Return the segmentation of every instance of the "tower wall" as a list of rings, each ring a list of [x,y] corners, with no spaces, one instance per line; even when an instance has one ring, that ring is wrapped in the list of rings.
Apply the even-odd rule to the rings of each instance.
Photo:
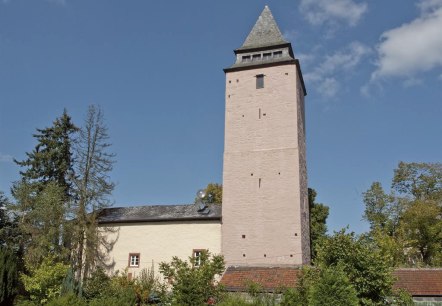
[[[223,181],[223,200],[222,251],[228,265],[269,265],[304,264],[309,262],[310,254],[307,190],[307,181],[305,153],[304,94],[296,64],[293,62],[270,67],[258,66],[251,68],[226,72],[226,96],[225,141]],[[256,89],[256,75],[264,75],[264,88]]]

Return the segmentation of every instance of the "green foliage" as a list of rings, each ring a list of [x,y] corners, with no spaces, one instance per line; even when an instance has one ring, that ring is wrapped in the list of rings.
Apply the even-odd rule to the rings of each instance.
[[[11,304],[15,296],[18,292],[18,274],[17,257],[15,253],[11,250],[0,246],[0,305],[6,305]]]
[[[111,278],[105,273],[104,268],[98,267],[84,283],[83,292],[84,296],[88,299],[92,299],[101,297],[105,295],[109,289],[111,285]]]
[[[317,194],[315,190],[311,188],[308,188],[308,195],[310,214],[310,235],[311,241],[312,259],[314,259],[316,255],[316,251],[317,247],[321,240],[326,237],[327,228],[326,223],[329,213],[329,207],[323,204],[315,202]]]
[[[81,298],[80,298],[74,294],[69,294],[67,295],[61,296],[54,299],[53,299],[46,304],[46,306],[68,306],[66,305],[73,306],[86,306],[88,305],[87,301]]]
[[[365,210],[364,217],[370,224],[371,230],[368,236],[382,253],[388,257],[392,266],[437,266],[442,264],[442,211],[441,207],[442,197],[442,163],[410,163],[400,162],[395,170],[390,195],[385,193],[380,183],[376,182],[372,184],[371,188],[364,193]]]
[[[68,273],[69,266],[59,262],[55,262],[54,258],[48,255],[37,268],[30,268],[30,275],[21,274],[21,279],[27,292],[30,294],[31,300],[41,303],[45,303],[52,299],[56,298],[60,295],[63,281]]]
[[[205,190],[206,194],[206,197],[204,198],[204,202],[210,204],[222,204],[222,194],[223,188],[222,184],[214,183],[209,183],[204,190]],[[195,198],[195,203],[198,199],[199,198]]]
[[[442,264],[439,260],[439,255],[442,249],[442,209],[435,201],[428,201],[415,200],[402,216],[402,229],[407,239],[406,246],[410,247],[418,251],[419,257],[424,264],[429,266]]]
[[[222,255],[215,255],[211,256],[207,251],[201,252],[200,263],[199,267],[194,267],[195,263],[195,259],[191,256],[188,261],[184,261],[175,256],[170,263],[161,262],[160,267],[160,271],[169,282],[172,287],[172,302],[178,305],[203,305],[211,298],[219,299],[222,289],[215,279],[223,273],[224,269],[224,261]]]
[[[16,186],[15,193],[17,204],[14,208],[17,214],[22,216],[19,219],[19,227],[24,236],[25,262],[27,267],[36,267],[41,263],[42,259],[50,254],[56,254],[61,258],[66,257],[70,250],[63,245],[64,241],[60,241],[61,233],[69,229],[69,224],[65,221],[66,212],[64,188],[54,182],[50,182],[43,186],[42,190],[36,194],[32,192],[32,188],[27,182],[22,182]]]
[[[370,189],[363,193],[363,195],[365,206],[364,219],[370,223],[371,230],[380,230],[389,234],[393,234],[398,221],[399,221],[394,209],[394,197],[385,193],[382,186],[379,182],[375,182],[371,185]]]
[[[358,306],[359,302],[355,288],[351,284],[341,265],[327,267],[322,270],[319,280],[315,283],[313,285],[309,291],[308,301],[311,306],[333,305],[336,306]]]
[[[30,153],[26,153],[27,159],[23,161],[14,161],[20,166],[27,169],[20,172],[23,180],[29,183],[39,191],[49,182],[56,182],[63,190],[65,195],[69,195],[70,189],[69,177],[72,172],[72,154],[71,150],[72,140],[72,135],[79,130],[71,121],[71,118],[65,109],[62,116],[54,121],[52,126],[44,129],[37,129],[37,133],[33,135],[38,142],[34,150]]]
[[[334,266],[341,266],[343,270],[356,290],[360,301],[361,305],[381,305],[385,302],[386,298],[392,294],[391,287],[392,289],[393,279],[391,273],[391,269],[388,264],[388,261],[379,250],[374,249],[366,240],[357,238],[353,233],[346,233],[345,229],[324,240],[318,249],[318,253],[316,263],[320,269],[324,269]]]
[[[320,277],[320,269],[314,268],[309,266],[305,266],[302,268],[302,272],[298,280],[297,288],[290,288],[285,291],[282,296],[281,305],[288,306],[309,306],[309,293],[312,287],[319,281]]]
[[[392,184],[392,187],[401,194],[407,195],[419,200],[438,200],[442,199],[442,163],[410,163],[400,162],[394,172],[394,176]]]

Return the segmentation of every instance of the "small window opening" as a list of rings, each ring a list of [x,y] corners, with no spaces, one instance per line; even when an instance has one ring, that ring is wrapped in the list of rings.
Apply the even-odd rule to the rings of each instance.
[[[259,189],[261,186],[261,178],[259,178],[258,185]]]
[[[245,239],[246,237],[246,235],[242,235],[242,238]]]
[[[246,257],[246,254],[243,254],[243,257]]]
[[[242,56],[242,62],[250,62],[251,58],[250,55],[246,55],[248,56]]]
[[[253,176],[253,173],[251,173],[251,176]]]
[[[288,75],[290,73],[285,73],[285,75]]]
[[[236,81],[238,84],[239,80],[239,79],[237,79]]]
[[[266,116],[266,113],[263,113],[263,116]]]
[[[272,55],[271,53],[264,53],[263,56],[263,60],[267,60],[271,59]]]
[[[139,267],[140,261],[140,253],[130,253],[129,256],[129,267]]]
[[[194,266],[195,267],[200,267],[201,265],[201,257],[203,250],[193,250]]]
[[[261,60],[261,54],[254,54],[252,57],[252,61],[257,61]]]
[[[231,83],[231,80],[229,80],[229,83]]]
[[[295,232],[295,236],[298,236],[297,232],[296,234]]]
[[[293,257],[293,254],[290,254],[290,257]]]
[[[259,89],[264,88],[264,75],[262,74],[258,75],[256,75],[256,89]]]
[[[277,51],[273,52],[273,57],[277,58],[282,57],[282,51]]]
[[[264,257],[266,257],[266,254],[264,254]]]

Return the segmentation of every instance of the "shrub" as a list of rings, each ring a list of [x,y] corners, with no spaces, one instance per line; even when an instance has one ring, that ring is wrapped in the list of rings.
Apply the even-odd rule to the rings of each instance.
[[[321,272],[321,276],[318,281],[310,288],[308,297],[309,305],[314,306],[330,305],[339,306],[358,306],[359,304],[356,290],[351,284],[342,267],[339,265],[337,266],[333,266],[325,269]]]
[[[224,270],[224,261],[222,255],[217,255],[211,256],[207,251],[201,253],[199,267],[194,267],[195,263],[195,259],[190,256],[189,261],[184,261],[174,256],[171,263],[160,263],[160,271],[170,283],[172,287],[172,303],[179,305],[202,305],[207,303],[210,298],[219,300],[222,289],[215,280],[216,276],[220,276]]]
[[[68,272],[69,266],[62,263],[55,263],[53,258],[50,256],[45,258],[39,267],[30,269],[30,275],[21,274],[21,276],[25,289],[30,294],[31,300],[36,301],[42,304],[59,296],[62,288],[62,284]]]

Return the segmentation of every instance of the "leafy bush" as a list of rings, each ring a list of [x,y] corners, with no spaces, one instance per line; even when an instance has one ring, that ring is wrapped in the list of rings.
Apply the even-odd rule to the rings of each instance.
[[[110,287],[111,283],[111,278],[105,273],[104,268],[98,267],[84,283],[83,292],[85,298],[90,299],[101,297],[106,294]]]
[[[78,297],[74,294],[71,294],[63,296],[54,299],[50,301],[45,305],[48,306],[67,306],[65,305],[74,306],[88,306],[87,302],[83,299]]]
[[[311,306],[333,305],[336,306],[358,306],[359,304],[356,290],[351,284],[342,267],[339,265],[327,268],[321,271],[321,276],[318,281],[313,285],[309,291],[308,301]]]
[[[195,259],[191,256],[188,261],[184,261],[174,256],[171,263],[160,263],[160,271],[169,282],[172,287],[172,303],[179,305],[200,305],[207,304],[209,299],[219,300],[222,288],[215,280],[216,276],[220,276],[224,270],[224,261],[222,255],[215,255],[211,256],[208,252],[204,251],[201,254],[199,267],[195,267]]]
[[[50,300],[57,298],[60,295],[63,281],[68,273],[69,266],[60,262],[56,263],[50,255],[49,257],[45,258],[39,267],[30,269],[30,275],[21,274],[21,279],[27,292],[30,294],[31,300],[36,301],[43,304]]]

